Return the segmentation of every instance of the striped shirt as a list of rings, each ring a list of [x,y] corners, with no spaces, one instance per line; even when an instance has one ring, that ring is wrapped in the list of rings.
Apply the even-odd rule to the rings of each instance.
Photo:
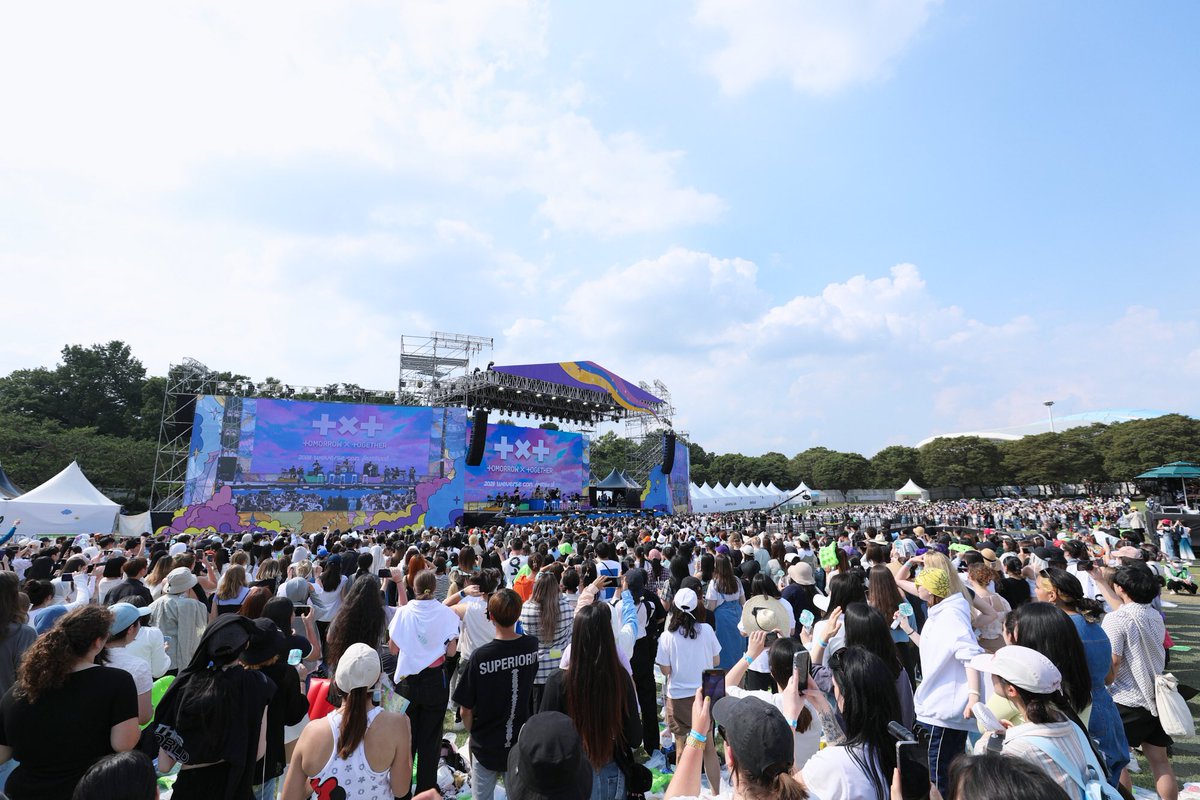
[[[1122,658],[1114,679],[1109,689],[1114,701],[1119,705],[1144,708],[1157,716],[1155,678],[1165,669],[1165,624],[1161,615],[1149,605],[1127,602],[1119,608],[1105,616],[1101,624],[1111,643],[1113,655]]]
[[[544,685],[553,671],[559,667],[563,651],[570,642],[574,612],[574,606],[565,596],[559,595],[559,613],[554,638],[547,642],[542,641],[541,633],[540,608],[536,601],[531,600],[524,603],[519,620],[522,633],[538,639],[538,667],[534,682],[535,685]]]

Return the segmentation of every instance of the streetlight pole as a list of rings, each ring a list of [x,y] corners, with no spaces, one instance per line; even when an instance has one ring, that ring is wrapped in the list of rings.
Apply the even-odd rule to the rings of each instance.
[[[1054,421],[1052,408],[1056,401],[1046,401],[1042,404],[1048,408],[1050,431],[1051,433],[1055,432],[1054,425]]]

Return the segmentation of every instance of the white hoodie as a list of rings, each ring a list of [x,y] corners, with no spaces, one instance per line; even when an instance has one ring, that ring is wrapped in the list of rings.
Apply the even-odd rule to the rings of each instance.
[[[966,598],[960,593],[956,592],[929,609],[927,620],[921,632],[919,649],[923,679],[914,696],[915,713],[918,721],[930,725],[959,730],[974,730],[973,720],[963,719],[963,712],[967,704],[969,688],[966,675],[966,665],[973,657],[982,653],[971,624],[971,610]]]

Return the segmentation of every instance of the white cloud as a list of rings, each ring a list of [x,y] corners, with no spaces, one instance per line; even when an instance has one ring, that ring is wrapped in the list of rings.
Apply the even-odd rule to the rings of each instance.
[[[886,75],[896,58],[902,54],[940,0],[845,0],[837,3],[812,0],[699,0],[695,16],[696,24],[719,32],[727,39],[706,64],[726,94],[740,95],[763,81],[775,78],[787,79],[797,90],[823,95]]]
[[[415,180],[512,197],[533,194],[531,209],[559,229],[606,236],[667,229],[713,220],[724,208],[718,197],[683,184],[677,176],[678,151],[658,148],[633,131],[602,132],[579,109],[587,92],[578,80],[561,79],[545,70],[549,6],[534,0],[422,0],[418,2],[341,4],[265,2],[249,6],[178,6],[139,1],[115,11],[92,4],[10,6],[0,13],[0,96],[5,96],[7,125],[0,127],[0,177],[53,174],[107,195],[128,196],[150,191],[186,191],[197,179],[289,167],[315,158]]]

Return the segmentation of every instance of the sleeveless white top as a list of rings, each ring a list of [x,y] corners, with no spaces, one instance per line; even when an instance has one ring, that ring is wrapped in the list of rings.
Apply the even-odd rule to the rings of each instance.
[[[342,710],[336,710],[325,716],[333,736],[333,751],[328,761],[318,774],[310,779],[310,787],[318,797],[331,797],[333,789],[340,787],[344,790],[347,800],[395,800],[391,789],[389,769],[379,772],[372,769],[366,758],[364,740],[347,759],[338,759],[339,734],[342,717]],[[367,717],[367,730],[383,709],[376,707],[369,711]]]

